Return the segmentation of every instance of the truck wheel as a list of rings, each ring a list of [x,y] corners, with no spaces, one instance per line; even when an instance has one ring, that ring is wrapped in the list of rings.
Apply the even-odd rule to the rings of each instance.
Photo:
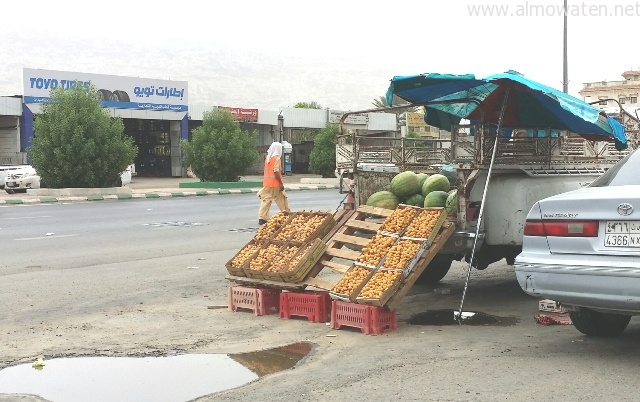
[[[575,328],[582,333],[590,336],[605,337],[618,335],[624,331],[630,321],[631,316],[618,314],[604,313],[599,312],[586,308],[581,307],[569,312],[570,317]]]
[[[416,282],[421,285],[433,285],[437,284],[440,280],[444,278],[448,272],[451,266],[453,260],[452,260],[451,256],[443,255],[436,255],[423,272]]]

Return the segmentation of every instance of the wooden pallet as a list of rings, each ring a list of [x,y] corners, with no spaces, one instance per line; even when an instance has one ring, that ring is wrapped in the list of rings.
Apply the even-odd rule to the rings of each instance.
[[[336,272],[344,274],[358,258],[360,252],[349,249],[344,246],[349,245],[363,247],[371,240],[362,233],[356,233],[362,231],[372,234],[376,232],[380,227],[383,220],[393,212],[393,210],[368,206],[361,206],[357,209],[351,211],[352,213],[348,219],[341,225],[336,225],[336,230],[331,238],[327,241],[327,248],[323,255],[309,272],[305,282],[315,287],[326,290],[331,290],[335,284],[315,278],[324,268],[328,268]],[[342,259],[350,262],[348,265],[341,262],[334,261],[334,259]]]

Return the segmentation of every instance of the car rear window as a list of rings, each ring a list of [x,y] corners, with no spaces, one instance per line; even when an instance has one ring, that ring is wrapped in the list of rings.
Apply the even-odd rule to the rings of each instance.
[[[620,161],[591,183],[590,187],[620,186],[631,185],[636,185],[640,184],[640,174],[638,173],[640,170],[640,153],[636,150],[635,150]]]

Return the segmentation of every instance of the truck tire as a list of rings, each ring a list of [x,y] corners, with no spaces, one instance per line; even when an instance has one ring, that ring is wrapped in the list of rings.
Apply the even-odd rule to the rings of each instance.
[[[432,260],[415,283],[422,285],[433,285],[437,284],[440,280],[444,278],[448,272],[451,266],[453,260],[451,256],[445,255],[439,255],[437,254]]]
[[[618,314],[604,313],[599,312],[583,307],[581,307],[569,312],[570,317],[575,328],[582,333],[589,336],[606,337],[618,335],[624,331],[630,321],[631,316]]]

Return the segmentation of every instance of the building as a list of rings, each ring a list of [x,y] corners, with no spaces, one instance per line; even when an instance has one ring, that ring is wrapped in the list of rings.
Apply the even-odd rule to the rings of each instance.
[[[136,172],[139,176],[181,177],[186,175],[186,169],[182,163],[180,140],[189,140],[192,130],[200,126],[205,112],[218,108],[227,109],[240,124],[241,129],[258,134],[256,146],[261,154],[265,154],[272,141],[287,141],[292,144],[292,173],[308,173],[309,153],[313,148],[313,135],[330,123],[337,123],[345,112],[332,110],[286,108],[276,111],[230,106],[189,105],[187,81],[180,81],[24,68],[23,73],[23,96],[0,97],[0,164],[28,164],[27,151],[35,135],[33,127],[34,118],[42,109],[42,104],[49,99],[51,89],[59,87],[67,88],[78,83],[85,86],[93,85],[98,91],[103,106],[111,116],[122,118],[126,134],[132,137],[139,150],[135,160]],[[367,113],[348,117],[343,128],[368,134],[375,133],[393,133],[397,131],[395,114],[383,113]],[[248,173],[262,173],[262,163],[258,162]]]
[[[630,70],[622,73],[623,80],[617,81],[603,81],[584,83],[583,89],[579,93],[583,100],[588,103],[591,103],[608,113],[619,113],[620,109],[619,104],[625,109],[633,111],[640,108],[639,98],[640,90],[640,70]]]

